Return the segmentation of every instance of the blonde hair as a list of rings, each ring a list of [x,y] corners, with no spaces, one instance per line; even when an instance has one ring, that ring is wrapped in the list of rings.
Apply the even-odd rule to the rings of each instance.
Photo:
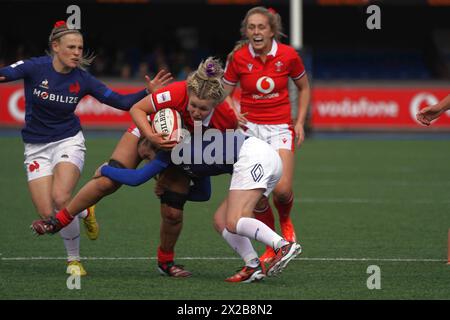
[[[247,26],[249,17],[255,14],[261,14],[267,17],[271,29],[274,34],[275,40],[280,41],[282,37],[287,37],[283,32],[281,17],[275,10],[271,8],[267,8],[260,6],[253,8],[249,10],[244,18],[241,23],[240,34],[241,32],[242,39],[238,41],[230,54],[228,55],[227,60],[232,60],[234,53],[249,43],[246,34]]]
[[[226,93],[221,80],[224,72],[220,60],[213,57],[208,57],[206,60],[201,62],[197,70],[189,75],[187,79],[187,84],[188,92],[196,95],[199,99],[212,100],[217,104],[223,101],[226,97]]]
[[[51,44],[55,41],[60,42],[61,38],[66,35],[71,34],[77,34],[83,37],[81,33],[78,29],[70,29],[64,21],[59,21],[55,23],[55,24],[49,36],[48,44],[49,46],[49,51],[47,51],[47,54],[54,58],[54,52]],[[80,66],[79,64],[80,69],[85,70],[89,67],[95,58],[95,54],[93,52],[91,53],[87,52],[80,60]]]

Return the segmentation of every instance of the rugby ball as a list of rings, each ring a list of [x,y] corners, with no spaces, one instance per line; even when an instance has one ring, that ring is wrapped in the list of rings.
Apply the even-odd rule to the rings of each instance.
[[[165,139],[169,140],[173,140],[179,142],[182,138],[182,129],[183,129],[181,116],[179,112],[173,109],[169,108],[164,108],[157,111],[153,119],[152,124],[154,130],[158,133],[166,133]]]

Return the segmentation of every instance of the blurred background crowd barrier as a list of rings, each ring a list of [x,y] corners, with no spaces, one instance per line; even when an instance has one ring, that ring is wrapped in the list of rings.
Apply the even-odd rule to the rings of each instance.
[[[332,130],[337,131],[360,130],[419,131],[425,129],[415,121],[415,114],[421,107],[435,103],[450,93],[450,0],[402,0],[380,1],[358,0],[302,0],[302,46],[299,50],[312,84],[312,98],[308,124],[310,130]],[[145,74],[153,76],[161,69],[169,70],[176,80],[184,80],[200,61],[211,54],[224,60],[240,36],[240,23],[248,9],[257,5],[272,7],[282,16],[286,38],[283,42],[289,44],[291,16],[289,1],[225,0],[158,1],[154,0],[92,0],[75,2],[81,8],[81,30],[84,35],[85,48],[95,53],[96,58],[89,71],[116,90],[124,93],[143,88]],[[8,1],[0,3],[0,67],[22,59],[45,54],[48,36],[54,21],[67,19],[66,8],[73,3],[56,1],[37,2],[25,1]],[[85,97],[76,110],[84,127],[107,128],[123,128],[128,126],[131,120],[128,114],[102,105],[92,97]],[[22,82],[0,85],[0,127],[21,127],[24,115],[24,99]],[[366,26],[367,6],[377,4],[381,10],[381,30],[369,30]],[[431,130],[450,131],[450,113],[437,120]],[[238,103],[240,91],[236,89],[235,98]]]

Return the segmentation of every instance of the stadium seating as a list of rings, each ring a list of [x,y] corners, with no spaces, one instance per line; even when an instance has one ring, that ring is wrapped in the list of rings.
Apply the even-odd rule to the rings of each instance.
[[[376,50],[360,49],[356,50],[348,49],[315,49],[313,55],[313,62],[312,67],[314,78],[322,80],[348,80],[352,79],[361,80],[383,80],[387,79],[398,80],[426,80],[432,77],[431,73],[426,65],[421,52],[412,50]]]

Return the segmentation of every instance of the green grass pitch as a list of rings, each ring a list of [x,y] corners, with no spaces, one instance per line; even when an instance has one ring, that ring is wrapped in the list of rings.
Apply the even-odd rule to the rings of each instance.
[[[136,188],[125,187],[101,201],[96,210],[101,228],[100,239],[91,242],[82,233],[81,252],[89,276],[81,278],[81,290],[67,289],[63,245],[59,235],[36,238],[28,228],[36,216],[28,193],[23,165],[23,146],[19,138],[2,137],[0,163],[0,237],[0,299],[231,299],[450,299],[450,268],[447,264],[447,236],[450,225],[450,144],[448,140],[308,139],[296,154],[296,170],[294,184],[296,199],[292,214],[304,252],[278,277],[249,285],[225,283],[224,279],[233,274],[242,263],[212,227],[213,213],[227,191],[229,176],[214,177],[212,199],[207,203],[187,203],[184,228],[176,248],[177,262],[186,266],[194,275],[188,279],[171,279],[157,274],[155,257],[159,236],[159,203],[153,194],[153,182]],[[86,182],[99,164],[108,159],[118,138],[100,138],[87,134],[87,157],[84,173],[78,187]],[[381,270],[381,289],[369,290],[366,285],[369,275],[366,268],[376,264]],[[257,245],[259,252],[264,249]]]

